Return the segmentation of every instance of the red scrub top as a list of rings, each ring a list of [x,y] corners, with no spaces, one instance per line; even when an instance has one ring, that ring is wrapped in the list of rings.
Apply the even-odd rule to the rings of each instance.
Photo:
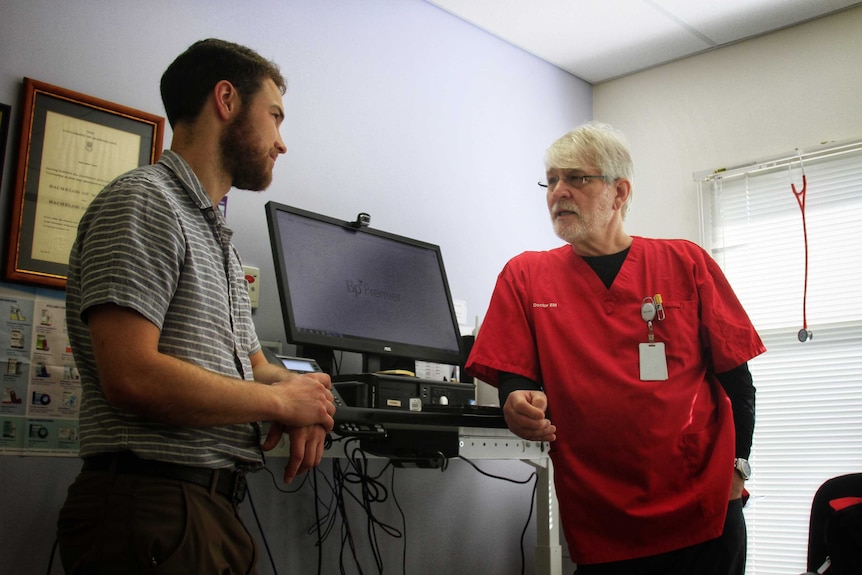
[[[656,240],[636,237],[610,290],[570,245],[544,252],[528,252],[511,259],[499,276],[490,305],[465,369],[477,378],[496,386],[500,371],[521,375],[541,383],[549,400],[548,416],[557,428],[557,440],[550,446],[563,529],[575,563],[602,563],[652,555],[703,542],[721,535],[726,513],[735,457],[735,436],[730,402],[714,375],[735,368],[766,350],[719,266],[698,246],[685,240]],[[665,343],[668,375],[665,381],[642,381],[639,368],[639,344],[648,342],[648,327],[641,315],[642,300],[660,293],[665,318],[653,320],[655,342]]]

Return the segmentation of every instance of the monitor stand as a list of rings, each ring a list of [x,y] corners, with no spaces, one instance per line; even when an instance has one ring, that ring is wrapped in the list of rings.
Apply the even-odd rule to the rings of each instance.
[[[410,358],[370,353],[362,353],[362,373],[375,373],[383,371],[400,371],[415,372],[415,361]],[[330,347],[308,344],[296,344],[296,356],[314,359],[323,372],[333,376],[339,374],[335,362],[334,350]]]
[[[368,373],[375,373],[385,371],[401,371],[415,373],[415,362],[413,359],[404,357],[364,353],[363,356],[363,372]]]
[[[336,375],[335,369],[334,352],[331,348],[323,346],[301,344],[296,346],[296,356],[308,358],[315,360],[323,372],[330,375]]]

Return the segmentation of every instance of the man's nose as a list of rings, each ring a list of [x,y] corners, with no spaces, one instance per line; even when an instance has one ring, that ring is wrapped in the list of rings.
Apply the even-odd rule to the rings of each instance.
[[[549,188],[549,197],[555,200],[559,198],[571,197],[572,192],[572,188],[561,178],[556,184],[553,188]]]

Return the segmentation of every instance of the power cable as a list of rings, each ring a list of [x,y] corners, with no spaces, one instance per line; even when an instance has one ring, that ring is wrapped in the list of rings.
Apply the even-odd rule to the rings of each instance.
[[[278,570],[269,545],[263,529],[254,503],[250,486],[246,485],[246,492],[255,521],[262,539],[274,574],[278,575]]]
[[[526,563],[525,540],[526,536],[533,514],[538,483],[538,476],[536,472],[532,472],[530,476],[524,480],[518,480],[493,474],[481,469],[471,460],[459,455],[458,458],[464,461],[473,467],[477,472],[488,477],[517,484],[526,484],[533,480],[532,495],[530,499],[530,506],[528,516],[520,537],[520,547],[521,571],[522,575],[526,574]]]
[[[51,575],[53,563],[54,561],[55,555],[57,551],[59,542],[57,537],[55,539],[52,548],[47,569],[46,574]]]

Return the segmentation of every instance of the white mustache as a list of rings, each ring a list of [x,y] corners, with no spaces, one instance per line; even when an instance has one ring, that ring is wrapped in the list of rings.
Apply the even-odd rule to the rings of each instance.
[[[559,215],[563,212],[570,212],[576,215],[580,216],[580,213],[577,207],[568,203],[562,202],[558,202],[552,205],[552,213],[555,217]]]

